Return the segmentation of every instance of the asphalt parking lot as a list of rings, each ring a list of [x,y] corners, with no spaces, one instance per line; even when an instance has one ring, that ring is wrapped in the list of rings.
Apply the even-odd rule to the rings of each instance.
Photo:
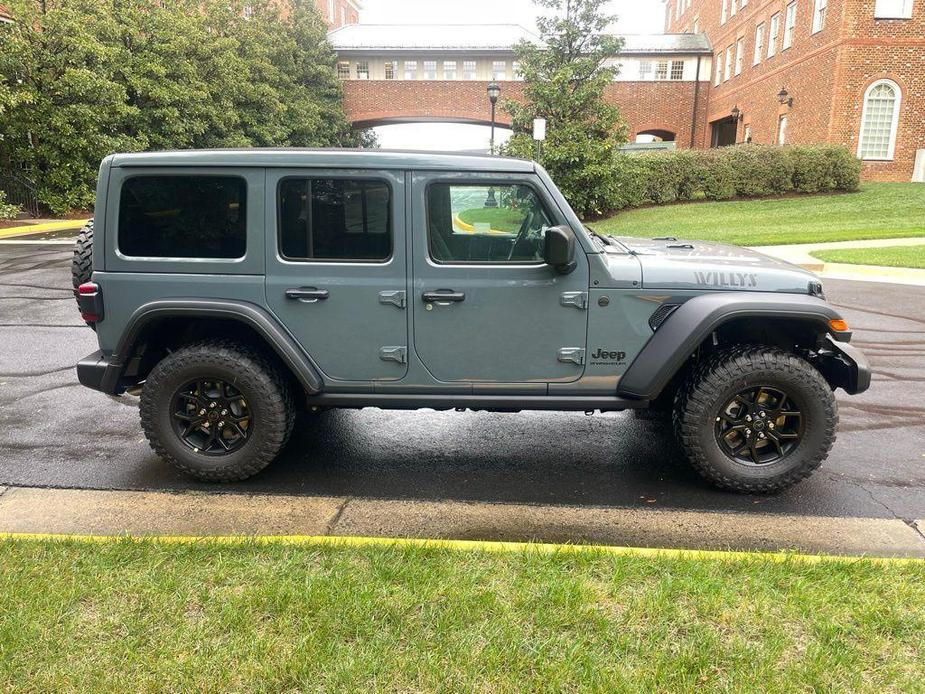
[[[866,351],[875,371],[872,389],[859,397],[840,396],[841,425],[838,440],[827,463],[813,478],[775,497],[742,496],[713,490],[686,467],[666,429],[635,421],[629,413],[594,415],[551,413],[510,414],[361,411],[336,411],[305,419],[279,462],[248,482],[221,486],[220,491],[424,501],[459,501],[761,512],[805,515],[913,519],[925,517],[925,316],[925,288],[829,280],[825,286],[831,302],[841,309],[855,331],[855,343]],[[139,428],[135,398],[117,402],[77,384],[74,363],[96,349],[95,336],[79,319],[70,289],[70,246],[18,243],[0,245],[0,485],[121,490],[216,490],[175,473],[152,453]]]

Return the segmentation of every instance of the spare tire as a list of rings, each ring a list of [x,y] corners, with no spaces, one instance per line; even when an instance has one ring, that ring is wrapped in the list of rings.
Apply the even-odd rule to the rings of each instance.
[[[77,238],[72,260],[72,282],[74,290],[75,300],[77,296],[77,289],[80,285],[90,281],[93,272],[92,259],[92,254],[94,234],[94,220],[90,219],[80,232]]]

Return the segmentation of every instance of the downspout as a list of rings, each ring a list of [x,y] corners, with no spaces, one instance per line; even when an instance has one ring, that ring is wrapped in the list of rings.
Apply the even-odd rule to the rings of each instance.
[[[694,95],[693,110],[691,128],[690,148],[694,148],[698,116],[700,88],[700,77],[702,56],[698,55],[697,60],[696,77]]]

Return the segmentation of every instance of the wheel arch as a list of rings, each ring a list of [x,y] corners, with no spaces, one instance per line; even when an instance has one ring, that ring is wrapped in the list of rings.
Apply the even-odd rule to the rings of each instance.
[[[701,348],[721,336],[729,342],[758,342],[756,334],[770,335],[765,341],[776,346],[792,348],[796,345],[812,348],[831,332],[829,321],[840,319],[840,315],[822,300],[812,296],[774,294],[718,292],[694,297],[682,304],[659,327],[630,365],[620,380],[618,394],[655,400],[670,382],[680,374],[689,358]],[[842,333],[846,339],[851,333]],[[802,344],[809,340],[815,344]]]
[[[171,299],[151,302],[140,306],[129,319],[114,352],[110,358],[115,377],[120,382],[127,376],[138,381],[143,379],[152,366],[151,359],[157,357],[158,349],[165,348],[169,349],[191,341],[194,337],[229,337],[261,347],[311,396],[323,392],[323,380],[317,367],[309,356],[283,326],[263,308],[249,302],[199,299]],[[153,357],[145,354],[151,345],[155,346]],[[113,390],[121,390],[115,383]]]

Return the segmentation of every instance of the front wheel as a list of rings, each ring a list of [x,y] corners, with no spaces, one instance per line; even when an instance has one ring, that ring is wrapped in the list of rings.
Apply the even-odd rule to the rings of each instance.
[[[699,365],[676,395],[673,418],[676,434],[688,459],[700,474],[719,487],[740,492],[767,493],[780,491],[808,477],[826,458],[834,442],[838,420],[837,405],[832,390],[822,375],[808,362],[780,349],[761,346],[745,346],[716,353]]]
[[[277,369],[257,352],[245,346],[225,341],[207,341],[186,346],[171,353],[154,367],[145,382],[140,399],[141,425],[152,448],[166,461],[183,472],[203,481],[239,481],[256,474],[272,462],[288,438],[293,426],[294,410],[292,398],[288,385]]]

